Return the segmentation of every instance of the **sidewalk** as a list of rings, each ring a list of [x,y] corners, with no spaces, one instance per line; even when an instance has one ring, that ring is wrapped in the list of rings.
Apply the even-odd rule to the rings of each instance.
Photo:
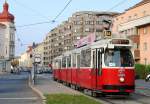
[[[150,82],[145,82],[145,80],[142,80],[140,79],[135,81],[136,85],[136,87],[135,92],[143,95],[148,96],[150,97]]]
[[[81,93],[65,86],[59,83],[52,80],[52,76],[46,76],[46,77],[42,75],[41,76],[37,76],[37,79],[35,80],[37,80],[34,86],[34,87],[40,91],[44,94],[56,94],[60,93],[69,94],[74,94],[72,95],[77,94],[77,95],[81,94]]]
[[[4,72],[0,71],[0,75],[8,74],[8,72]]]

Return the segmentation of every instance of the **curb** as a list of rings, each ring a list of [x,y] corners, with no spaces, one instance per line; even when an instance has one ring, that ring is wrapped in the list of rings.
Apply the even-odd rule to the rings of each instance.
[[[42,100],[42,104],[46,104],[46,98],[41,91],[34,87],[34,85],[32,85],[31,80],[30,74],[29,77],[28,84],[31,89],[37,94],[39,95],[39,96]]]

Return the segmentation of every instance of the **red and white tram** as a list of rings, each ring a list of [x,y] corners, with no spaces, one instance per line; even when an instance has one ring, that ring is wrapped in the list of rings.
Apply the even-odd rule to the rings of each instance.
[[[64,82],[72,86],[74,86],[78,88],[87,89],[98,93],[100,92],[106,94],[129,94],[133,92],[134,92],[135,86],[134,62],[133,57],[131,51],[131,45],[129,40],[127,39],[104,39],[85,46],[82,46],[78,48],[71,51],[69,51],[60,56],[55,58],[53,61],[53,66],[54,72],[53,70],[54,79],[59,81]]]

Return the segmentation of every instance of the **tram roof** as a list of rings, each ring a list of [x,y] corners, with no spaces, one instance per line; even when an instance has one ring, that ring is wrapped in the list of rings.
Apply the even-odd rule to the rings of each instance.
[[[92,43],[93,44],[86,45],[75,49],[70,51],[68,51],[62,54],[62,55],[55,58],[53,59],[60,59],[64,56],[68,56],[69,54],[76,53],[80,53],[82,50],[87,49],[91,49],[89,48],[95,49],[93,48],[107,47],[109,43],[110,45],[111,43],[111,41],[116,39],[121,40],[128,40],[129,42],[129,44],[114,44],[114,46],[125,46],[129,47],[133,46],[130,44],[130,40],[125,38],[114,38],[110,39],[102,39]]]

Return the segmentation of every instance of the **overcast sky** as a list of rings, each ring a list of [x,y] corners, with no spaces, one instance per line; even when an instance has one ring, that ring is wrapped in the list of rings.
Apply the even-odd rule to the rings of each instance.
[[[16,32],[16,55],[18,55],[26,50],[27,46],[28,45],[32,44],[33,41],[38,42],[42,42],[46,34],[52,29],[72,15],[74,12],[79,11],[109,11],[122,12],[126,9],[132,6],[141,1],[142,0],[72,0],[72,2],[70,4],[61,15],[57,18],[55,23],[50,22],[50,23],[38,25],[23,27],[22,28],[20,27],[19,26],[37,23],[40,22],[50,21],[54,19],[58,13],[62,10],[69,0],[7,0],[7,1],[9,4],[9,10],[15,17],[15,23],[17,31]],[[0,0],[0,11],[2,11],[2,7],[5,0]],[[22,41],[17,41],[18,39],[18,38]],[[24,45],[22,46],[21,47],[21,42]],[[119,4],[119,5],[116,4],[120,3]]]

